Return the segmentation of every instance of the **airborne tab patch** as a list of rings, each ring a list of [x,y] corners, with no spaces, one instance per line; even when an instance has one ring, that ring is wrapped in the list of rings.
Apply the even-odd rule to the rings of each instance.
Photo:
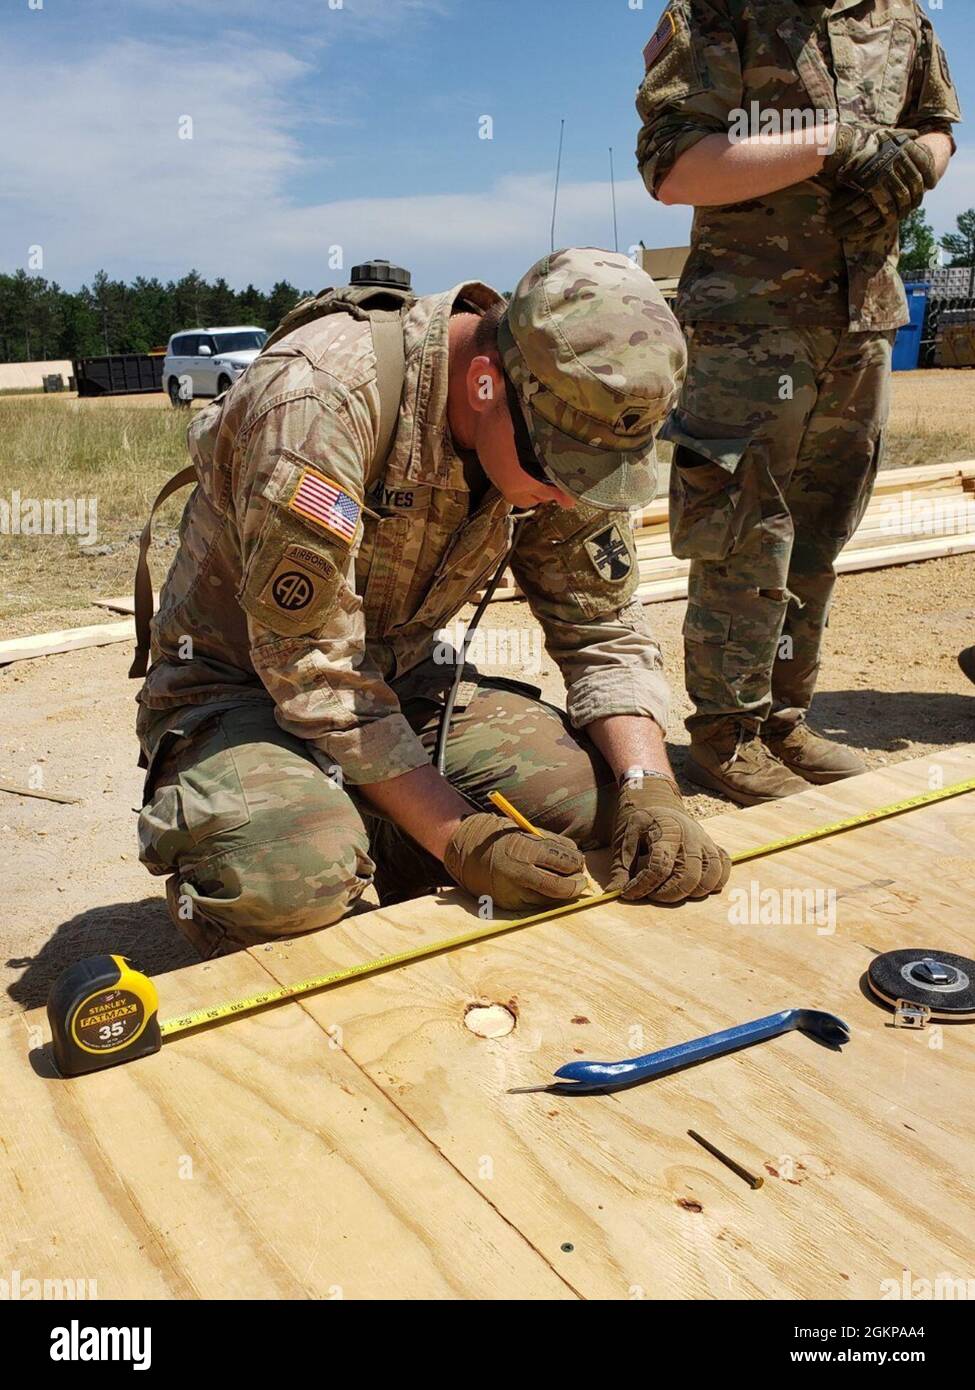
[[[646,69],[650,70],[676,35],[676,25],[672,12],[668,9],[664,14],[654,34],[649,41],[643,51]]]
[[[352,494],[313,468],[306,467],[302,471],[291,499],[287,505],[289,510],[320,528],[337,536],[351,548],[356,539],[361,518],[362,506]]]

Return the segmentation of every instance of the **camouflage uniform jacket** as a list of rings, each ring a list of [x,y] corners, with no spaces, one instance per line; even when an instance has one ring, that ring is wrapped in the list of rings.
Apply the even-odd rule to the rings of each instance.
[[[139,734],[149,755],[166,727],[192,727],[194,710],[272,696],[282,728],[308,741],[321,765],[340,768],[351,785],[390,779],[430,761],[402,713],[391,683],[430,655],[435,635],[485,583],[509,544],[514,522],[509,505],[492,486],[473,506],[462,460],[452,445],[447,422],[448,324],[455,309],[482,310],[499,299],[488,287],[474,283],[418,300],[405,316],[406,380],[393,448],[382,476],[364,499],[363,489],[376,448],[380,411],[370,324],[339,312],[296,330],[259,357],[234,389],[195,416],[188,438],[199,481],[184,511],[178,550],[153,625],[151,668],[140,694]],[[568,688],[567,708],[575,728],[614,713],[649,715],[665,726],[669,692],[642,605],[633,598],[639,574],[629,514],[545,506],[524,520],[512,565]]]
[[[643,123],[636,154],[644,182],[654,195],[680,156],[705,137],[735,129],[748,134],[785,127],[781,114],[838,111],[841,116],[882,126],[949,132],[961,114],[945,54],[924,11],[912,0],[836,0],[831,4],[804,4],[794,0],[673,0],[645,51],[646,75],[636,101]],[[829,212],[834,189],[820,177],[744,203],[695,210],[691,253],[680,286],[676,310],[681,321],[714,320],[739,323],[846,328],[856,331],[888,331],[908,322],[904,291],[898,275],[898,226],[894,222],[870,242],[848,251],[831,230]],[[741,113],[759,117],[743,130]]]

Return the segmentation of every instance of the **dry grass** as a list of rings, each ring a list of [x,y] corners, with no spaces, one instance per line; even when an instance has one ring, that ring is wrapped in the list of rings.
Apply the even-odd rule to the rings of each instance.
[[[10,505],[14,492],[23,499],[96,500],[97,537],[94,548],[112,546],[110,555],[87,556],[76,535],[0,535],[0,631],[4,637],[98,621],[107,615],[91,607],[92,597],[130,591],[136,551],[135,536],[141,529],[152,501],[165,480],[186,463],[185,432],[189,416],[183,411],[119,407],[108,411],[86,403],[41,397],[0,402],[0,500]],[[155,534],[164,540],[177,523],[185,497],[174,498],[161,512]],[[158,580],[173,551],[158,553],[154,568]]]
[[[975,457],[975,370],[939,369],[895,374],[893,378],[892,405],[887,441],[885,466],[898,468],[930,463],[963,461]],[[662,462],[670,462],[672,448],[662,442],[657,449]]]
[[[938,369],[929,371],[895,374],[893,381],[893,400],[888,434],[887,465],[893,467],[967,460],[975,456],[975,370]]]
[[[74,536],[20,536],[0,534],[0,636],[7,637],[107,620],[108,615],[90,605],[94,597],[130,592],[137,549],[136,541],[154,497],[164,482],[187,461],[185,446],[186,412],[172,410],[163,396],[82,401],[42,395],[0,400],[0,502],[8,502],[16,490],[25,498],[97,498],[97,546],[112,545],[112,554],[87,557]],[[957,460],[975,456],[975,371],[936,371],[899,374],[894,378],[894,403],[888,440],[888,467]],[[156,525],[153,573],[158,585],[173,554],[170,542],[187,494],[178,494],[162,511]]]

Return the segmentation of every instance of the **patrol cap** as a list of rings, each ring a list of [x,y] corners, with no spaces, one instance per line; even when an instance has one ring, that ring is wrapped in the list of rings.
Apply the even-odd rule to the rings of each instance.
[[[622,510],[648,505],[655,492],[654,430],[675,402],[686,371],[686,347],[678,324],[650,276],[622,254],[591,248],[560,250],[544,257],[520,280],[499,326],[498,341],[505,373],[515,388],[536,454],[545,472],[562,490],[597,509]]]

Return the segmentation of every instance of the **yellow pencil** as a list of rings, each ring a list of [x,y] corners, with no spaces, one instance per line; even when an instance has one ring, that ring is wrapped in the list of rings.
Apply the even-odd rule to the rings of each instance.
[[[517,826],[524,831],[538,837],[542,837],[544,833],[534,825],[519,811],[499,791],[491,791],[488,799]],[[596,896],[602,895],[603,889],[598,885],[589,872],[587,867],[583,869],[589,891]]]

